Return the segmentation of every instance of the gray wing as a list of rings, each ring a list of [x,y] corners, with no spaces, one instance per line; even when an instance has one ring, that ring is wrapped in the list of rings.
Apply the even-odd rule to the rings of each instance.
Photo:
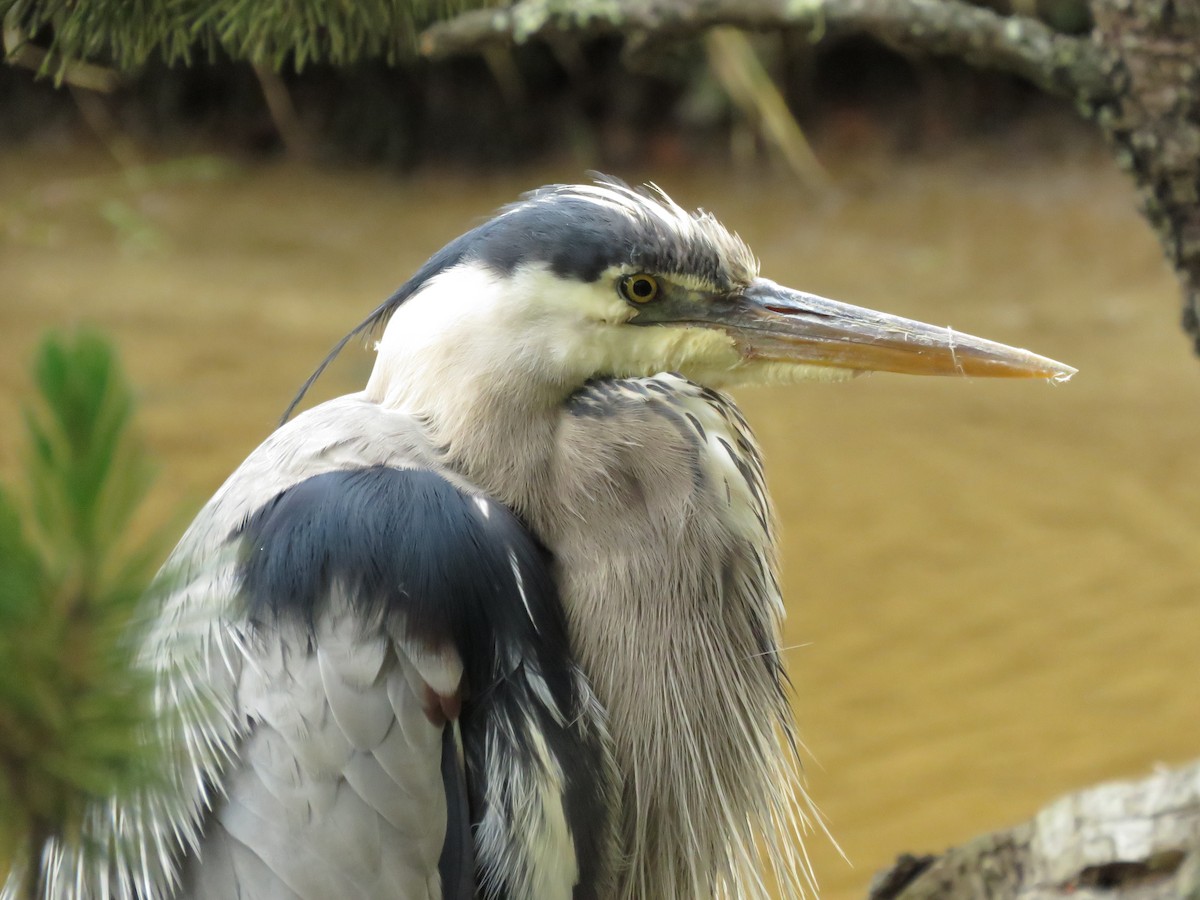
[[[134,799],[97,808],[88,836],[103,852],[85,855],[58,847],[51,856],[51,896],[232,898],[469,897],[477,878],[515,896],[570,896],[567,891],[521,892],[529,871],[545,886],[577,879],[588,829],[557,829],[562,872],[546,876],[546,862],[522,851],[539,820],[572,822],[569,779],[562,778],[566,754],[592,753],[603,777],[602,724],[569,656],[545,652],[542,634],[561,628],[561,610],[540,549],[511,514],[444,472],[412,421],[355,398],[342,398],[299,416],[260,446],[204,509],[164,569],[166,590],[156,602],[142,659],[156,674],[164,736],[174,755],[167,786]],[[520,738],[502,762],[494,757],[506,734]],[[465,678],[475,693],[455,723]]]
[[[252,627],[243,639],[247,649],[237,686],[237,704],[245,728],[236,760],[222,779],[222,798],[204,824],[197,850],[186,863],[184,896],[199,898],[259,897],[285,898],[384,897],[440,898],[438,863],[447,828],[447,809],[441,773],[442,726],[427,719],[422,703],[429,682],[399,643],[377,629],[365,629],[350,604],[336,596],[311,630],[290,624]],[[441,674],[450,677],[461,668],[448,653]]]

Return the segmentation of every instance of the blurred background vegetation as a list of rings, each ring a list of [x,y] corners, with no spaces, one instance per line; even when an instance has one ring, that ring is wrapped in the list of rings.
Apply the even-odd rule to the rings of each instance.
[[[415,36],[426,23],[470,4],[373,2],[352,4],[234,3],[171,4],[151,18],[140,5],[90,0],[69,6],[12,0],[6,36],[13,66],[0,70],[0,140],[19,141],[81,127],[92,131],[123,164],[137,162],[139,152],[212,150],[258,158],[285,153],[320,162],[381,165],[404,172],[429,164],[494,168],[568,156],[584,164],[609,168],[636,163],[728,160],[744,166],[772,136],[759,117],[777,89],[794,120],[837,153],[846,147],[882,144],[898,152],[930,149],[957,136],[996,132],[1048,106],[1040,93],[1012,76],[980,72],[952,59],[910,61],[866,38],[848,37],[814,43],[797,33],[754,35],[750,54],[715,41],[655,42],[631,54],[620,39],[577,40],[569,37],[432,63],[414,53]],[[1085,32],[1090,25],[1084,0],[1042,0],[1016,4],[1069,33]],[[748,97],[735,86],[759,65],[769,74]],[[103,92],[76,88],[71,82],[102,87]],[[30,69],[51,77],[31,79]]]
[[[127,534],[133,546],[181,506],[195,510],[264,436],[325,349],[441,245],[523,190],[597,170],[661,184],[684,205],[711,208],[760,253],[767,276],[830,296],[954,326],[1064,359],[1082,372],[1064,388],[888,380],[739,395],[762,439],[783,529],[788,655],[801,731],[816,757],[810,785],[855,868],[818,840],[812,850],[827,898],[861,897],[871,873],[901,850],[933,850],[1023,818],[1060,792],[1196,755],[1200,730],[1195,706],[1200,478],[1195,477],[1200,380],[1174,320],[1179,290],[1107,149],[1070,106],[1012,77],[941,58],[909,59],[865,37],[720,33],[682,42],[558,39],[434,62],[411,52],[422,25],[459,7],[368,2],[130,4],[117,0],[48,4],[10,0],[3,16],[10,64],[0,70],[0,473],[10,486],[0,518],[0,741],[6,792],[0,800],[0,833],[50,832],[78,820],[79,798],[136,777],[137,759],[119,752],[140,709],[137,682],[94,677],[96,709],[120,708],[94,749],[63,743],[83,721],[27,700],[43,690],[75,693],[97,659],[122,664],[120,632],[146,571],[109,540]],[[1034,15],[1062,33],[1087,33],[1087,5],[1077,0],[995,0],[997,11]],[[138,515],[131,514],[148,466],[124,431],[132,400],[140,401],[146,446],[164,473]],[[349,353],[320,385],[316,398],[359,389],[372,360]],[[125,361],[132,387],[124,391],[104,343],[88,332],[41,345],[46,328],[103,328]],[[299,15],[330,16],[307,47],[287,49]],[[75,655],[78,629],[96,627],[95,655]],[[176,11],[179,19],[140,20],[148,8]],[[41,430],[28,453],[21,449],[27,422]]]
[[[133,396],[108,341],[87,330],[69,334],[53,333],[44,340],[31,367],[35,390],[24,408],[25,440],[18,484],[0,493],[0,871],[8,872],[15,859],[52,837],[78,838],[88,800],[134,790],[152,776],[150,742],[146,741],[152,686],[147,675],[133,666],[132,617],[165,548],[161,543],[136,542],[131,524],[150,481],[151,468],[145,450],[132,428]],[[24,895],[35,896],[30,883]]]

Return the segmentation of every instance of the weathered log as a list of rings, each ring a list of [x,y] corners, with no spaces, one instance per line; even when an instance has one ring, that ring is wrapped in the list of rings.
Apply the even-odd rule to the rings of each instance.
[[[1094,900],[1200,900],[1200,765],[1200,760],[1180,769],[1160,771],[1141,781],[1105,783],[1067,796],[1047,806],[1030,821],[1003,832],[984,835],[939,856],[902,856],[892,868],[876,876],[870,892],[870,900]]]

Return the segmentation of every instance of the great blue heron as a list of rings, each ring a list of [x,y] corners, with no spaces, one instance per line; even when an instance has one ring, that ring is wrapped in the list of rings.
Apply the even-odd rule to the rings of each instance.
[[[52,845],[41,856],[49,896],[237,898],[637,898],[766,897],[773,878],[787,897],[802,894],[808,871],[800,839],[807,818],[778,638],[782,615],[769,504],[755,440],[726,386],[846,377],[865,371],[1068,379],[1074,369],[1026,351],[792,290],[762,278],[747,246],[706,213],[687,213],[659,191],[598,177],[596,183],[535,190],[440,251],[351,334],[386,324],[366,390],[315,406],[279,428],[242,464],[200,514],[171,558],[141,658],[154,673],[170,774],[139,796],[96,806],[83,849]]]

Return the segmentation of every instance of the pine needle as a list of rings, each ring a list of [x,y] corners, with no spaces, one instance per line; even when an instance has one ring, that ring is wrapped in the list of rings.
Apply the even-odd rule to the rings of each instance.
[[[156,0],[75,0],[69,3],[40,0],[11,0],[4,21],[9,59],[36,60],[42,74],[69,81],[82,62],[123,71],[136,70],[154,56],[172,63],[190,64],[198,58],[216,59],[219,55],[278,70],[289,66],[298,70],[311,63],[344,65],[368,59],[383,59],[389,63],[414,55],[417,36],[425,26],[463,11],[498,3],[485,0],[357,0],[348,3],[325,0],[175,0],[169,3]],[[26,39],[33,35],[50,35],[48,47],[30,47]]]
[[[0,489],[0,874],[51,837],[77,841],[85,809],[92,800],[137,789],[152,777],[151,686],[146,673],[134,669],[130,630],[133,613],[154,571],[148,563],[157,555],[126,540],[131,520],[150,483],[150,465],[131,429],[133,398],[109,344],[95,333],[83,331],[70,336],[52,335],[43,341],[33,366],[35,399],[25,410],[27,446],[21,479],[27,496],[20,503],[11,492]]]

